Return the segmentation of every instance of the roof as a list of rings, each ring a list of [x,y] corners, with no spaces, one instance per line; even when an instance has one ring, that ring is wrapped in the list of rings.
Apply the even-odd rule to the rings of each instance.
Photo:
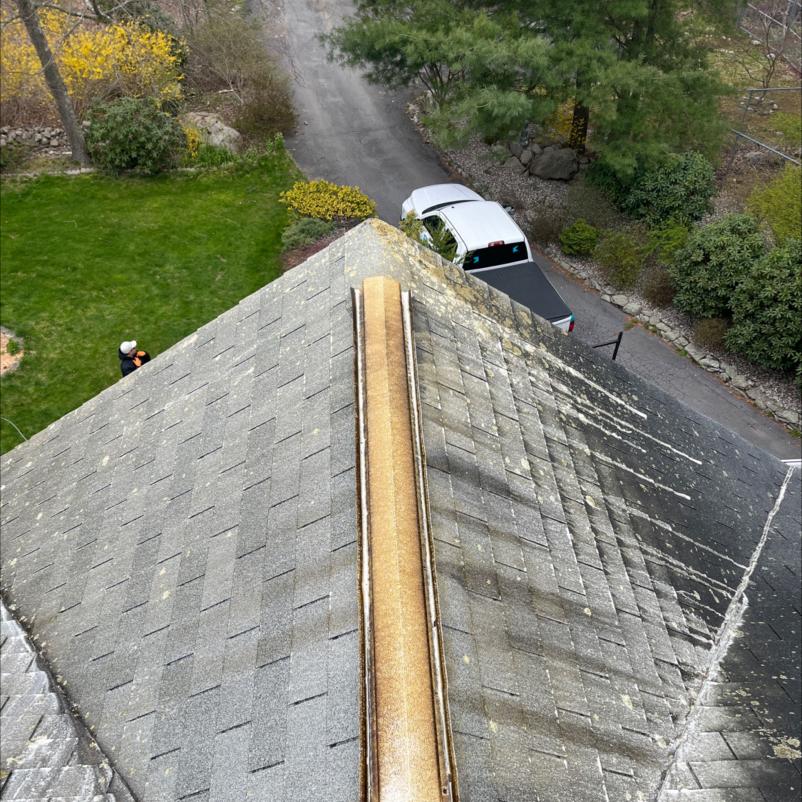
[[[0,651],[2,674],[0,725],[0,779],[4,799],[67,798],[89,802],[99,799],[109,802],[127,802],[132,799],[128,790],[115,773],[81,722],[74,716],[40,660],[27,634],[4,604],[0,603],[0,625],[2,632]]]
[[[29,622],[52,671],[137,799],[358,799],[362,781],[354,361],[351,288],[368,275],[394,276],[411,295],[429,504],[455,761],[462,802],[623,799],[796,799],[798,795],[799,663],[799,475],[532,315],[503,295],[377,221],[370,220],[2,458],[2,593]]]

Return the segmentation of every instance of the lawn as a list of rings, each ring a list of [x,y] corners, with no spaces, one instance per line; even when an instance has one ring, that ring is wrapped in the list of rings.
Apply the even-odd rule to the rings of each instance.
[[[1,378],[0,415],[12,421],[28,438],[120,378],[117,348],[121,340],[133,338],[155,356],[275,278],[280,272],[281,235],[288,218],[277,197],[298,177],[295,167],[282,151],[249,166],[152,178],[72,177],[47,176],[25,181],[4,181],[0,191],[0,256],[3,265],[0,292],[0,322],[24,340],[25,355],[18,370]],[[5,452],[21,442],[13,428],[0,419],[0,449]]]

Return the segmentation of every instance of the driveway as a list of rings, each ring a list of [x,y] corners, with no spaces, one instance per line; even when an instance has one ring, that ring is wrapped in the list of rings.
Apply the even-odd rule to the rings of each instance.
[[[269,45],[277,52],[292,76],[299,121],[297,132],[286,140],[295,160],[307,176],[356,185],[376,200],[380,218],[397,224],[401,202],[414,187],[454,180],[440,163],[434,150],[423,143],[405,113],[406,94],[369,84],[359,72],[328,61],[318,34],[329,32],[352,12],[351,0],[282,0],[252,0],[253,11],[262,15],[272,36]],[[799,458],[800,444],[786,430],[728,391],[714,376],[701,369],[646,330],[637,327],[625,332],[618,362],[700,412],[782,459]],[[592,345],[612,339],[623,329],[627,316],[555,266],[548,275],[577,316],[576,336]]]

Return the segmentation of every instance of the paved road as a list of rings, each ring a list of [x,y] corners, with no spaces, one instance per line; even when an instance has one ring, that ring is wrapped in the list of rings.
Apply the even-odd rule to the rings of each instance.
[[[401,202],[414,187],[451,180],[432,149],[423,143],[404,112],[405,95],[368,84],[358,72],[329,62],[317,35],[328,32],[351,12],[351,0],[282,0],[252,0],[256,11],[260,10],[275,38],[272,43],[292,74],[300,123],[296,134],[287,143],[301,169],[310,177],[323,177],[336,182],[358,185],[377,201],[379,215],[390,223],[397,222]],[[646,330],[637,327],[625,333],[619,361],[629,369],[652,382],[690,406],[781,458],[799,458],[800,444],[785,429],[730,393],[716,378],[696,366]],[[576,280],[555,268],[548,274],[579,319],[575,336],[591,344],[610,340],[621,330],[628,317]]]

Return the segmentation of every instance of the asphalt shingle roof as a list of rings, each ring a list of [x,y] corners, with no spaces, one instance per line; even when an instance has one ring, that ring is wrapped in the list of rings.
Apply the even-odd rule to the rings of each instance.
[[[302,267],[266,287],[4,458],[3,590],[31,620],[54,670],[139,799],[355,799],[358,793],[358,653],[355,525],[353,339],[347,287],[341,272]]]
[[[428,480],[456,762],[463,802],[653,799],[666,778],[661,800],[785,800],[798,798],[799,660],[799,473],[791,482],[759,555],[756,551],[786,475],[782,464],[538,320],[505,297],[414,245],[394,229],[374,221],[362,225],[3,458],[2,592],[30,621],[51,667],[138,799],[358,799],[360,776],[359,670],[352,314],[349,288],[373,273],[393,276],[412,293]],[[737,590],[750,570],[743,627],[718,666],[720,635],[742,615]]]
[[[527,338],[527,326],[501,326],[477,304],[438,302],[419,289],[415,297],[415,331],[451,711],[463,800],[612,800],[656,799],[676,741],[688,744],[660,799],[752,799],[789,800],[799,797],[798,743],[783,753],[798,760],[737,760],[737,753],[705,752],[717,730],[733,731],[773,756],[772,744],[786,744],[799,731],[799,587],[799,483],[797,474],[757,567],[761,591],[775,586],[771,599],[748,608],[743,640],[764,657],[736,682],[720,684],[740,661],[734,648],[712,690],[701,684],[712,670],[720,636],[741,610],[734,600],[782,487],[788,469],[573,341],[546,328]],[[701,729],[685,735],[686,718],[703,686]],[[773,645],[765,640],[775,614],[779,633]],[[722,687],[750,713],[719,699]],[[754,716],[758,698],[767,703],[761,720]],[[726,722],[710,718],[726,703]],[[671,791],[680,788],[700,795],[683,797]]]

